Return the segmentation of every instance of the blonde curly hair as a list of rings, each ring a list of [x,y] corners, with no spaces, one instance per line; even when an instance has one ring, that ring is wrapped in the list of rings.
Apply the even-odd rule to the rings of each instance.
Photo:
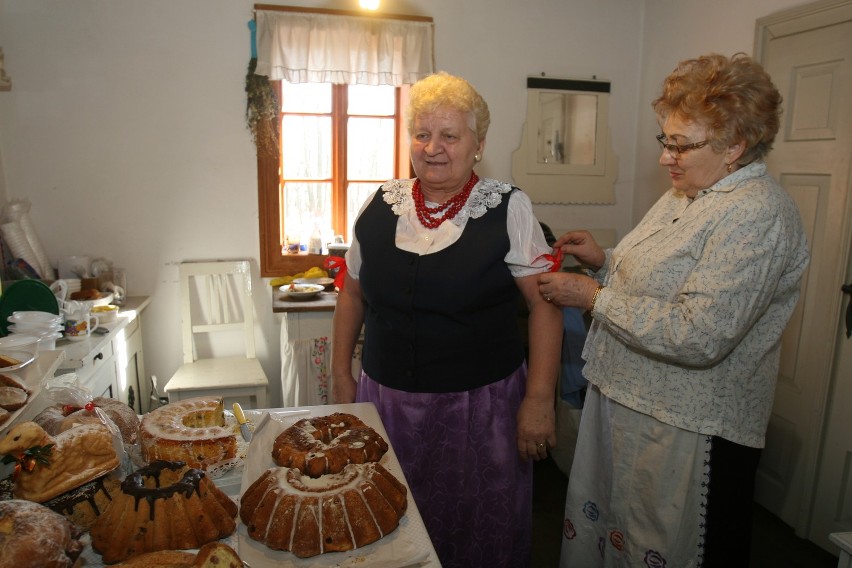
[[[681,61],[664,81],[662,93],[651,105],[661,119],[673,114],[687,121],[699,123],[707,128],[711,147],[720,152],[739,141],[744,144],[745,150],[737,162],[742,166],[767,156],[779,129],[782,97],[761,65],[744,53],[738,53],[729,58],[718,54],[705,55],[698,58]]]
[[[470,114],[469,125],[471,129],[477,136],[477,143],[485,139],[490,123],[490,113],[486,102],[470,83],[459,77],[440,71],[416,82],[410,89],[407,113],[407,126],[409,134],[413,134],[415,116],[422,114],[432,112],[441,107],[447,107]]]

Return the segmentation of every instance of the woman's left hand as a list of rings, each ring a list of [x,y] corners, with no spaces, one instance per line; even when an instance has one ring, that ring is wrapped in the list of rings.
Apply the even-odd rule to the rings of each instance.
[[[518,414],[518,433],[517,444],[520,457],[524,460],[531,458],[536,461],[546,458],[548,449],[556,446],[555,418],[554,399],[525,397],[521,404]]]
[[[599,283],[594,279],[584,274],[567,272],[554,272],[539,274],[539,291],[545,300],[561,307],[574,307],[582,309],[589,309]]]

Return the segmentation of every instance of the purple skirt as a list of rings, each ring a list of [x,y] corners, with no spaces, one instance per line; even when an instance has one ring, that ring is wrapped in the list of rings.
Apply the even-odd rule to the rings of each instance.
[[[517,449],[517,413],[524,394],[527,369],[524,365],[506,379],[474,390],[454,393],[410,393],[382,386],[362,372],[356,396],[356,402],[373,402],[377,408],[441,563],[445,567],[527,567],[531,561],[532,497],[532,461],[521,461]]]

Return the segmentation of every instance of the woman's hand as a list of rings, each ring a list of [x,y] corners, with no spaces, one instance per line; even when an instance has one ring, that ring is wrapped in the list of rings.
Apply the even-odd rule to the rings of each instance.
[[[553,248],[560,248],[565,255],[572,255],[583,265],[595,271],[599,270],[603,265],[606,259],[606,255],[604,251],[597,243],[588,231],[572,231],[564,234],[555,241]]]
[[[538,276],[539,291],[544,299],[558,306],[567,307],[574,307],[586,310],[590,308],[598,287],[598,281],[584,274],[568,272],[557,272],[555,273],[543,273]]]
[[[548,449],[556,446],[554,397],[537,398],[527,395],[522,402],[518,414],[518,431],[517,444],[520,457],[525,461],[530,458],[536,461],[546,458]]]

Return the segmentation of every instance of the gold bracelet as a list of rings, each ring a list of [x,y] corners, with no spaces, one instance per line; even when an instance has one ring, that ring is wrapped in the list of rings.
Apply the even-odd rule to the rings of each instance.
[[[594,294],[588,312],[592,313],[596,304],[598,297],[600,293],[604,288],[604,286],[603,285],[599,285],[596,290]]]

